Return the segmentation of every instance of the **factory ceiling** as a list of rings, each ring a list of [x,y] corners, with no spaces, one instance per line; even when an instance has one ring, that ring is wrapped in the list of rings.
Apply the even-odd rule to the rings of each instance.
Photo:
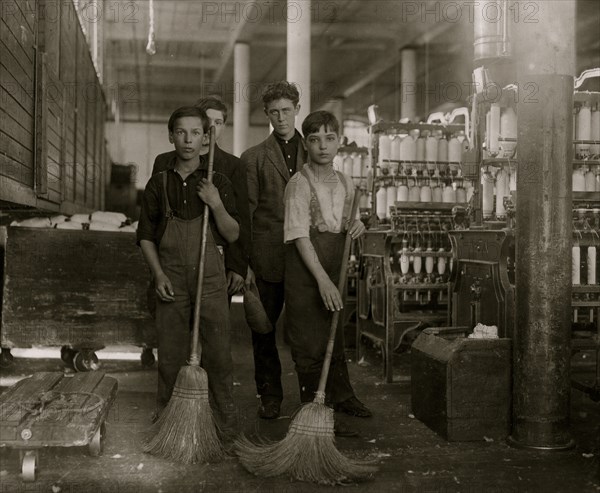
[[[417,110],[422,116],[439,109],[463,105],[468,97],[473,65],[473,33],[472,2],[371,0],[297,0],[286,10],[286,0],[236,0],[230,1],[154,0],[155,55],[147,54],[150,17],[150,0],[107,0],[111,10],[103,16],[104,80],[108,99],[123,121],[164,121],[174,107],[193,103],[202,96],[217,94],[232,107],[235,98],[245,97],[251,100],[251,123],[261,124],[265,122],[259,94],[266,83],[286,78],[286,19],[304,15],[311,15],[311,109],[321,107],[333,98],[342,98],[345,118],[365,119],[367,106],[376,102],[386,120],[400,117],[400,49],[413,47],[417,52]],[[600,65],[600,2],[596,0],[579,0],[577,10],[577,72]],[[246,88],[236,87],[233,81],[233,50],[236,41],[250,44],[250,85]],[[535,13],[535,2],[514,2],[522,19]]]

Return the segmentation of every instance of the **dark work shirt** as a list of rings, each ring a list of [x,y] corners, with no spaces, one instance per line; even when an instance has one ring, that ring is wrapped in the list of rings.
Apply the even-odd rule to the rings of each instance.
[[[197,186],[201,179],[207,177],[207,166],[202,160],[200,166],[183,180],[180,174],[174,169],[167,170],[167,193],[170,205],[174,216],[186,220],[194,219],[203,215],[205,204],[197,194]],[[163,172],[153,175],[146,186],[142,200],[142,208],[137,231],[137,242],[144,240],[152,241],[158,246],[166,228],[167,221],[163,189]],[[239,217],[236,207],[234,194],[229,179],[223,174],[216,172],[213,175],[213,183],[218,190],[224,206],[228,213],[239,223]],[[214,238],[217,245],[226,246],[228,242],[219,234],[213,215],[209,215],[209,225]]]
[[[297,170],[297,162],[296,164],[298,148],[301,144],[301,136],[296,130],[294,135],[291,139],[287,140],[283,139],[275,133],[273,134],[275,137],[282,151],[287,168],[292,176]]]

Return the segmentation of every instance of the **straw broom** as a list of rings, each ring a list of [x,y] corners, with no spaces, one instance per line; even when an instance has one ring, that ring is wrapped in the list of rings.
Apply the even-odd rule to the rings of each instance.
[[[333,315],[330,328],[330,333],[318,388],[314,401],[303,405],[294,416],[285,438],[281,442],[253,444],[243,436],[236,441],[236,452],[243,466],[250,472],[258,476],[268,477],[286,475],[295,480],[312,482],[332,485],[364,480],[371,478],[376,469],[371,462],[349,459],[339,452],[335,446],[334,423],[334,414],[332,409],[325,405],[325,389],[331,361],[340,312],[336,311]],[[345,289],[348,259],[352,238],[348,232],[346,236],[338,287],[340,293]],[[351,221],[355,219],[358,203],[358,191],[352,205]]]
[[[204,210],[196,296],[195,301],[190,358],[187,366],[183,366],[179,371],[172,395],[166,407],[150,430],[143,444],[144,452],[187,464],[212,461],[223,458],[225,453],[219,438],[209,402],[208,391],[208,380],[206,372],[200,365],[201,347],[199,340],[200,311],[205,264],[209,207],[205,206]],[[212,182],[214,159],[215,127],[211,125],[210,130],[208,173],[208,181]]]

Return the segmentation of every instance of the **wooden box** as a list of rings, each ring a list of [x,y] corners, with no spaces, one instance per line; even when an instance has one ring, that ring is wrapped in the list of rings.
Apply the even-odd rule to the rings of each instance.
[[[426,328],[413,343],[411,355],[411,395],[413,414],[426,425],[449,441],[473,441],[487,438],[502,439],[509,435],[511,396],[511,339],[467,339],[469,329],[462,327]]]
[[[0,341],[3,348],[23,348],[35,346],[71,346],[75,348],[99,349],[107,345],[136,345],[146,347],[156,347],[155,325],[148,311],[147,290],[151,275],[140,250],[135,243],[135,234],[119,232],[64,230],[9,227],[6,234]]]

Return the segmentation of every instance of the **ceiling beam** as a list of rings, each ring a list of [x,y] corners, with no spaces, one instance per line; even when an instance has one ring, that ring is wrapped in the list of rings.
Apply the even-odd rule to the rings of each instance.
[[[248,16],[243,16],[235,26],[236,27],[230,30],[229,38],[224,49],[221,51],[221,62],[214,73],[212,81],[217,84],[220,80],[233,54],[234,48],[244,30],[248,24]],[[242,0],[241,6],[242,5],[249,3],[249,0]],[[250,37],[250,33],[245,36]],[[254,30],[253,26],[252,30]]]
[[[399,23],[391,21],[388,23],[381,23],[377,24],[369,23],[347,22],[323,23],[313,23],[311,26],[311,34],[313,37],[318,36],[323,36],[342,37],[348,39],[364,40],[367,39],[396,39],[399,35]],[[256,34],[262,36],[269,36],[273,38],[281,38],[285,39],[287,27],[286,23],[280,23],[276,24],[269,24],[257,26]]]
[[[211,44],[223,44],[230,41],[230,35],[231,31],[227,29],[207,30],[197,29],[193,31],[176,31],[163,35],[157,32],[155,38],[157,46],[157,52],[159,46],[168,42],[194,43]],[[106,41],[126,42],[143,40],[147,40],[147,32],[143,29],[108,29],[105,34]]]
[[[446,22],[437,24],[428,29],[423,33],[408,42],[404,43],[385,57],[381,57],[369,67],[365,69],[366,74],[355,79],[341,88],[340,96],[346,98],[358,91],[379,77],[388,70],[400,62],[401,56],[401,48],[406,47],[419,46],[430,42],[438,36],[450,29],[454,25]]]
[[[141,66],[144,68],[169,69],[186,70],[199,70],[203,69],[214,70],[219,66],[220,62],[218,59],[203,57],[176,57],[172,55],[158,55],[148,56],[145,62],[142,61]],[[109,59],[111,63],[116,69],[121,69],[131,67],[135,64],[135,59],[131,56],[120,56]]]

